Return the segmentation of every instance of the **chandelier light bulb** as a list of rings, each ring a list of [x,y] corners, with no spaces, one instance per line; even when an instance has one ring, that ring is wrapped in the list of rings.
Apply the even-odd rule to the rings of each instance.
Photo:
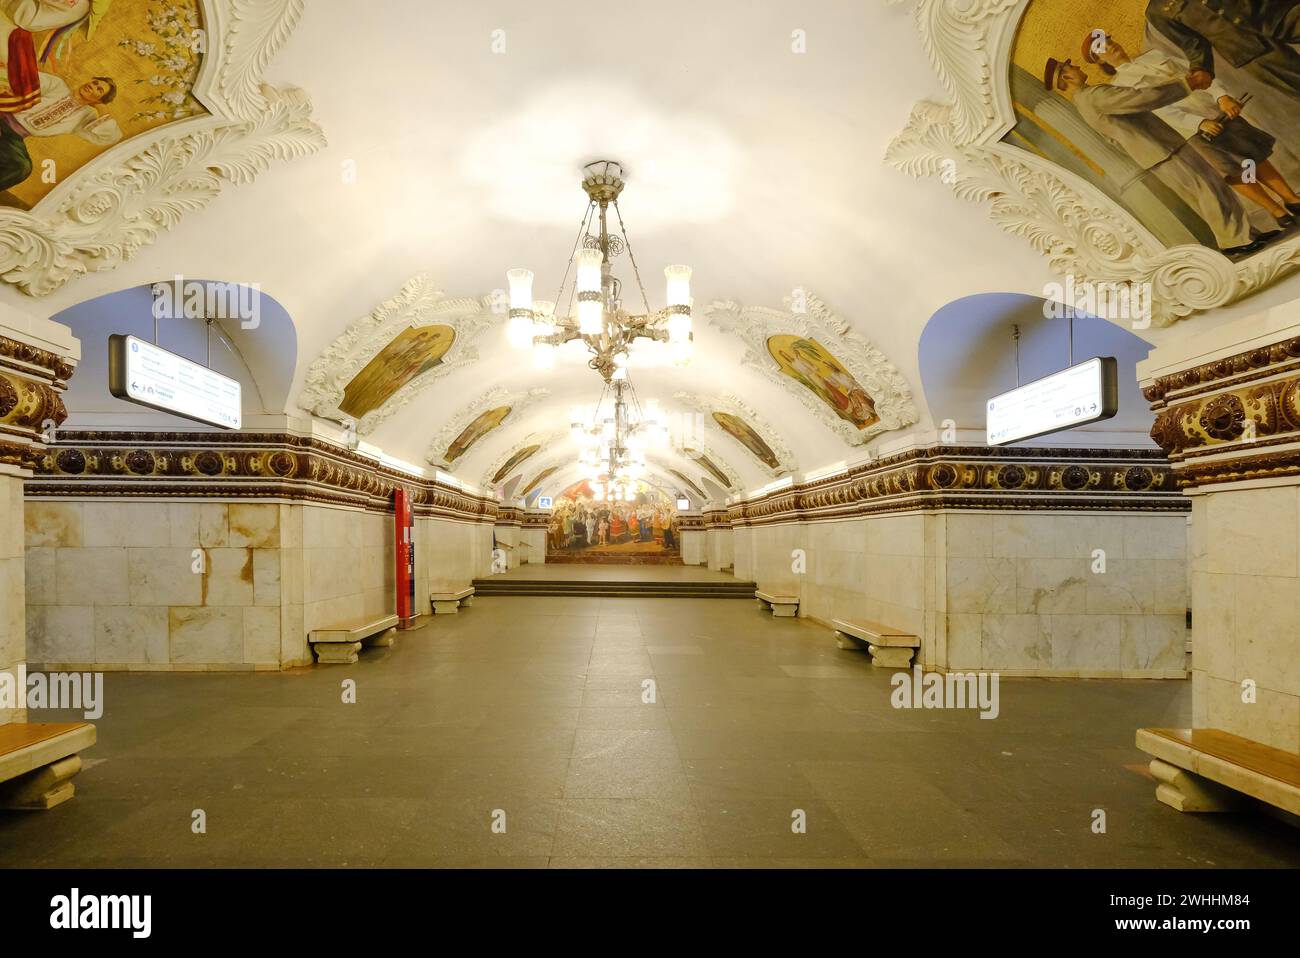
[[[533,341],[532,285],[533,277],[532,271],[525,269],[512,269],[507,272],[510,309],[507,331],[508,342],[513,349],[529,349]]]
[[[667,306],[691,306],[690,280],[693,272],[691,267],[683,265],[670,265],[663,270],[667,281],[666,296]]]
[[[584,248],[576,254],[575,260],[577,268],[575,281],[578,299],[579,332],[585,335],[599,335],[603,330],[602,279],[601,270],[603,255],[600,250]]]
[[[507,272],[507,278],[509,286],[510,306],[512,310],[518,309],[533,310],[532,287],[534,275],[531,270],[523,269],[512,269]]]

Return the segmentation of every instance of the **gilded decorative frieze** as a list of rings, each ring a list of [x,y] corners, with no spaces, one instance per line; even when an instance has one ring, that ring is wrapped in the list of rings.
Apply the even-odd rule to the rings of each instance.
[[[64,358],[56,353],[4,336],[0,336],[0,366],[33,375],[42,375],[58,384],[65,384],[72,375],[75,367]]]
[[[35,456],[33,478],[27,481],[27,494],[34,496],[101,496],[282,498],[353,506],[387,512],[394,489],[408,490],[417,516],[494,522],[499,511],[496,499],[474,495],[436,481],[404,473],[343,448],[316,439],[283,434],[109,432],[64,432],[59,433],[58,442]]]
[[[936,447],[911,451],[854,467],[846,473],[783,489],[757,499],[734,504],[726,512],[726,523],[732,526],[851,518],[879,513],[948,509],[1027,510],[1031,509],[1185,511],[1190,507],[1180,493],[1168,463],[1157,450],[993,449],[978,447]]]
[[[1156,413],[1150,436],[1168,454],[1180,485],[1184,488],[1241,481],[1300,476],[1300,336],[1291,338],[1181,370],[1145,383],[1143,391]]]

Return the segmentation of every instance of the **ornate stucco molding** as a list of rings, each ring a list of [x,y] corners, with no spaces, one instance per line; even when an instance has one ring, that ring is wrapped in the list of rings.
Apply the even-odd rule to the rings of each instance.
[[[1300,337],[1288,337],[1277,342],[1188,367],[1143,383],[1143,392],[1156,414],[1150,435],[1169,456],[1180,483],[1188,488],[1253,480],[1269,480],[1300,476]]]
[[[774,477],[794,473],[798,468],[797,461],[786,443],[766,418],[761,415],[757,409],[740,397],[728,392],[717,396],[704,396],[680,390],[673,398],[703,415],[705,425],[712,435],[723,435],[731,442],[740,447]],[[754,452],[720,426],[713,418],[713,412],[728,413],[737,417],[751,427],[773,452],[778,461],[775,467],[760,460]]]
[[[954,509],[1004,510],[1137,511],[1187,512],[1191,506],[1174,481],[1169,463],[1158,450],[953,447],[938,446],[906,452],[865,463],[839,475],[790,487],[761,497],[731,504],[728,511],[732,527],[856,518],[875,514]]]
[[[1052,270],[1089,283],[1150,283],[1153,325],[1165,326],[1196,311],[1224,305],[1251,294],[1300,266],[1300,237],[1292,237],[1235,264],[1217,251],[1193,244],[1167,248],[1125,210],[1089,184],[1047,160],[1000,141],[1016,122],[1007,77],[1014,34],[1029,0],[917,0],[917,22],[924,45],[949,97],[946,102],[921,101],[915,105],[905,129],[888,145],[887,163],[912,176],[938,176],[964,199],[989,203],[991,218],[1006,231],[1022,236],[1049,260]]]
[[[462,432],[482,414],[498,407],[509,406],[510,410],[502,422],[517,422],[521,411],[551,394],[546,388],[533,388],[526,391],[515,392],[497,385],[466,406],[434,435],[426,451],[426,461],[452,472],[464,456],[450,462],[446,456],[449,447]]]
[[[437,365],[401,387],[384,404],[357,420],[356,430],[361,436],[369,433],[442,377],[479,359],[477,343],[484,330],[496,320],[490,297],[447,299],[427,273],[420,273],[407,282],[395,296],[378,305],[369,315],[353,323],[318,356],[307,371],[298,402],[301,407],[324,418],[346,423],[353,418],[339,408],[347,385],[385,347],[405,329],[444,324],[455,331],[453,343]]]
[[[918,414],[909,388],[903,376],[883,353],[814,295],[805,291],[801,305],[807,307],[802,311],[794,311],[795,301],[787,296],[784,309],[741,305],[732,301],[716,301],[705,308],[706,314],[721,326],[740,336],[747,346],[741,363],[760,371],[767,378],[794,396],[822,422],[850,445],[861,445],[881,432],[903,428],[918,421]],[[770,336],[788,334],[816,339],[836,357],[872,398],[879,421],[861,430],[841,418],[807,388],[782,372],[766,346]]]
[[[418,516],[481,522],[496,519],[496,499],[472,495],[441,482],[393,469],[372,459],[321,440],[280,433],[219,433],[63,431],[35,463],[35,475],[25,483],[28,498],[60,497],[163,498],[188,497],[278,499],[349,506],[383,512],[391,511],[393,490],[407,488]]]
[[[324,147],[324,135],[312,118],[310,98],[298,88],[275,89],[261,82],[263,71],[301,16],[304,0],[201,0],[207,34],[206,53],[192,93],[211,113],[162,126],[121,143],[70,175],[29,211],[0,207],[0,277],[31,295],[46,295],[83,273],[114,268],[157,240],[161,233],[175,225],[185,213],[206,206],[226,185],[247,183],[276,161],[299,158]]]

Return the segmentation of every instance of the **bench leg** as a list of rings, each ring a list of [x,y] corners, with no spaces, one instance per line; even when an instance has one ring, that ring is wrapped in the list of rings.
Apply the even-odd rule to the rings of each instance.
[[[48,810],[72,798],[75,793],[75,787],[71,780],[82,768],[82,761],[78,755],[72,755],[18,777],[0,787],[0,808],[12,810]]]
[[[764,611],[768,611],[772,609],[772,605],[765,600],[756,597],[756,600],[760,607]]]
[[[911,647],[887,647],[870,644],[868,645],[873,667],[881,668],[905,669],[910,667],[914,651]]]
[[[1243,806],[1242,796],[1233,790],[1195,774],[1157,759],[1151,759],[1149,770],[1159,783],[1156,790],[1156,796],[1159,801],[1181,812],[1220,812],[1237,810]]]
[[[785,604],[772,604],[772,613],[774,617],[797,617],[797,605]]]
[[[460,607],[471,607],[474,596],[470,595],[460,600]]]
[[[363,645],[367,647],[391,647],[395,645],[396,633],[396,628],[391,628],[379,634],[367,638],[363,641]]]
[[[460,600],[433,600],[432,605],[434,614],[457,614],[459,610]]]
[[[358,653],[361,647],[361,642],[342,643],[332,642],[330,643],[318,643],[313,646],[318,662],[322,664],[352,664],[358,662]]]
[[[853,650],[861,650],[867,648],[866,644],[852,636],[846,634],[837,630],[834,633],[837,645],[840,649]]]

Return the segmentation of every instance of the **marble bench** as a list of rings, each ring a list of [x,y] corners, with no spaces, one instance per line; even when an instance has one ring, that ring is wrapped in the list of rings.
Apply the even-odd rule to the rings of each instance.
[[[1153,757],[1148,767],[1157,781],[1156,797],[1160,801],[1182,812],[1209,812],[1238,810],[1244,805],[1243,796],[1248,796],[1295,815],[1300,815],[1300,755],[1272,747],[1217,729],[1141,728],[1136,733],[1136,746]]]
[[[889,668],[906,668],[910,666],[915,651],[920,645],[919,637],[895,628],[871,621],[854,622],[836,619],[831,623],[834,630],[837,644],[842,649],[859,649],[865,645],[869,652],[874,667]]]
[[[83,768],[78,753],[96,742],[96,727],[88,722],[71,723],[15,723],[0,725],[0,808],[18,810],[46,810],[71,799],[76,791],[71,779]]]
[[[798,596],[780,595],[765,592],[761,590],[755,590],[755,597],[765,609],[770,609],[774,617],[793,617],[797,615],[799,600]]]
[[[471,605],[476,589],[471,585],[458,591],[450,592],[431,592],[430,599],[434,614],[457,614],[461,606],[467,607]]]
[[[358,654],[363,644],[370,647],[388,647],[394,644],[398,617],[395,613],[376,617],[362,617],[332,626],[310,630],[309,641],[320,664],[351,664],[358,661]]]

